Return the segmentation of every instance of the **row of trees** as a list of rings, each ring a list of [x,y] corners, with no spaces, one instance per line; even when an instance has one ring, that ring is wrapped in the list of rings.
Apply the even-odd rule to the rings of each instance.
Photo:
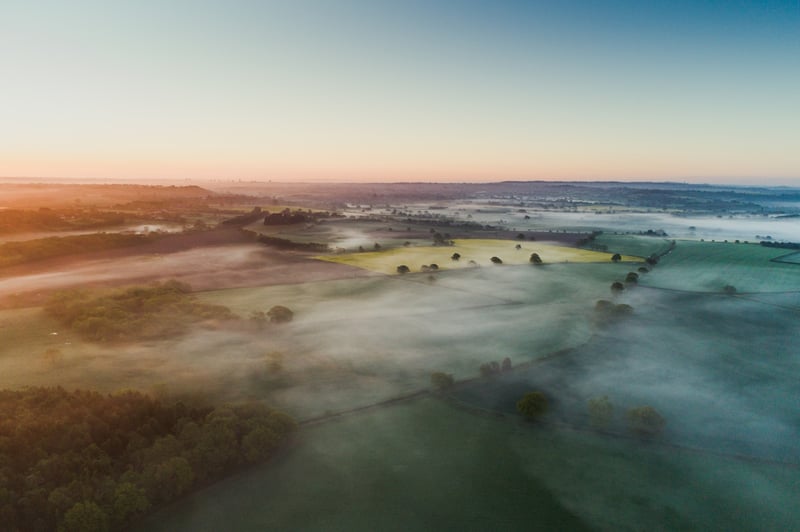
[[[629,431],[638,437],[653,437],[659,435],[666,425],[666,420],[654,407],[645,405],[629,409],[626,414]],[[588,403],[589,418],[591,426],[601,430],[606,429],[611,425],[614,415],[614,408],[607,396],[591,398]],[[525,394],[517,403],[517,411],[528,420],[535,420],[540,418],[547,412],[549,404],[546,395],[539,391],[534,391]]]
[[[666,424],[666,420],[656,409],[648,405],[628,409],[626,414],[628,429],[637,436],[650,437],[656,436],[662,432]],[[591,398],[588,403],[589,419],[592,427],[602,430],[609,428],[612,423],[614,415],[614,408],[607,396]]]
[[[0,245],[0,267],[11,266],[41,260],[76,254],[108,250],[108,249],[134,246],[148,243],[162,236],[157,233],[150,233],[146,235],[118,233],[95,233],[91,234],[59,237],[52,237],[20,241],[6,242]]]
[[[173,500],[196,485],[217,479],[242,466],[266,460],[284,440],[295,425],[289,417],[257,403],[212,407],[187,405],[181,402],[165,404],[135,391],[109,395],[80,390],[69,392],[61,388],[30,388],[20,391],[0,391],[0,517],[0,529],[12,531],[52,530],[90,532],[122,529],[149,510]]]
[[[58,231],[106,227],[124,224],[132,215],[110,211],[103,211],[93,208],[64,208],[54,209],[43,207],[35,210],[20,210],[14,209],[0,210],[0,234],[33,231]]]

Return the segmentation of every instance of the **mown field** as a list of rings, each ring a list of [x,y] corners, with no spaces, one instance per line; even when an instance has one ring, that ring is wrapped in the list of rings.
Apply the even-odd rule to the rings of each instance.
[[[771,259],[786,254],[786,250],[766,247],[755,244],[692,241],[688,240],[679,240],[676,249],[664,257],[657,268],[641,282],[645,285],[655,287],[682,290],[710,292],[721,292],[724,286],[732,285],[740,292],[774,292],[800,290],[800,265],[772,261]]]
[[[595,263],[610,262],[612,254],[543,243],[522,241],[479,239],[458,239],[453,246],[414,246],[395,248],[383,251],[317,256],[318,259],[350,265],[387,274],[396,274],[398,265],[407,265],[412,272],[418,272],[423,265],[437,264],[441,270],[469,268],[476,266],[496,267],[490,259],[495,256],[500,258],[504,265],[516,265],[529,264],[531,253],[538,253],[545,264],[562,263]],[[625,256],[621,259],[626,262],[642,262],[641,257]],[[460,254],[460,259],[456,261],[450,259],[454,253]],[[520,245],[522,249],[515,249],[516,245]]]

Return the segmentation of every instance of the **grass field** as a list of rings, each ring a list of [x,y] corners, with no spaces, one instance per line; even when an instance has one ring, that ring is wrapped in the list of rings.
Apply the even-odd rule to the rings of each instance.
[[[147,531],[278,530],[341,531],[404,530],[716,530],[787,530],[799,527],[795,470],[700,455],[634,441],[609,439],[588,433],[546,429],[508,419],[473,415],[433,399],[424,399],[301,429],[295,445],[264,466],[219,483],[157,513],[138,528]]]
[[[662,238],[633,235],[618,235],[607,233],[603,233],[595,238],[594,244],[607,246],[607,251],[611,253],[618,253],[626,255],[631,255],[643,257],[648,257],[655,253],[660,253],[667,250],[670,244],[670,240]]]
[[[662,288],[696,291],[721,292],[724,286],[732,285],[740,292],[772,292],[800,290],[800,265],[784,262],[775,262],[770,259],[786,254],[786,250],[766,247],[755,244],[744,244],[682,240],[677,242],[676,249],[664,257],[657,268],[642,280],[642,284]]]
[[[455,241],[455,245],[438,247],[428,246],[394,248],[384,251],[318,256],[318,259],[350,265],[387,274],[396,274],[398,265],[407,265],[412,272],[418,272],[423,265],[437,264],[442,270],[467,268],[471,267],[470,260],[480,266],[494,266],[490,259],[494,256],[498,257],[506,264],[515,265],[528,264],[531,253],[538,253],[545,264],[562,263],[599,263],[610,262],[611,253],[598,252],[551,244],[520,241],[479,239],[462,239]],[[633,256],[623,256],[623,262],[641,262],[642,258]],[[450,259],[455,252],[462,256],[457,262]],[[521,249],[514,249],[517,244],[521,245]]]

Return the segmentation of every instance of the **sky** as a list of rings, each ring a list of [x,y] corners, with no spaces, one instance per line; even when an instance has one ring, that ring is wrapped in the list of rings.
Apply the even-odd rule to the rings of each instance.
[[[97,178],[127,180],[149,178],[298,181],[411,181],[582,180],[643,180],[800,185],[800,0],[748,2],[735,0],[527,1],[363,0],[221,1],[203,0],[73,1],[0,0],[0,176]]]

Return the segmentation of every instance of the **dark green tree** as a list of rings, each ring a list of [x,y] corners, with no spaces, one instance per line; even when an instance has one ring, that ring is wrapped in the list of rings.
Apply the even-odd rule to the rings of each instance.
[[[517,403],[517,411],[528,420],[534,420],[539,418],[546,413],[548,406],[548,402],[546,397],[542,392],[536,391],[525,394]]]

